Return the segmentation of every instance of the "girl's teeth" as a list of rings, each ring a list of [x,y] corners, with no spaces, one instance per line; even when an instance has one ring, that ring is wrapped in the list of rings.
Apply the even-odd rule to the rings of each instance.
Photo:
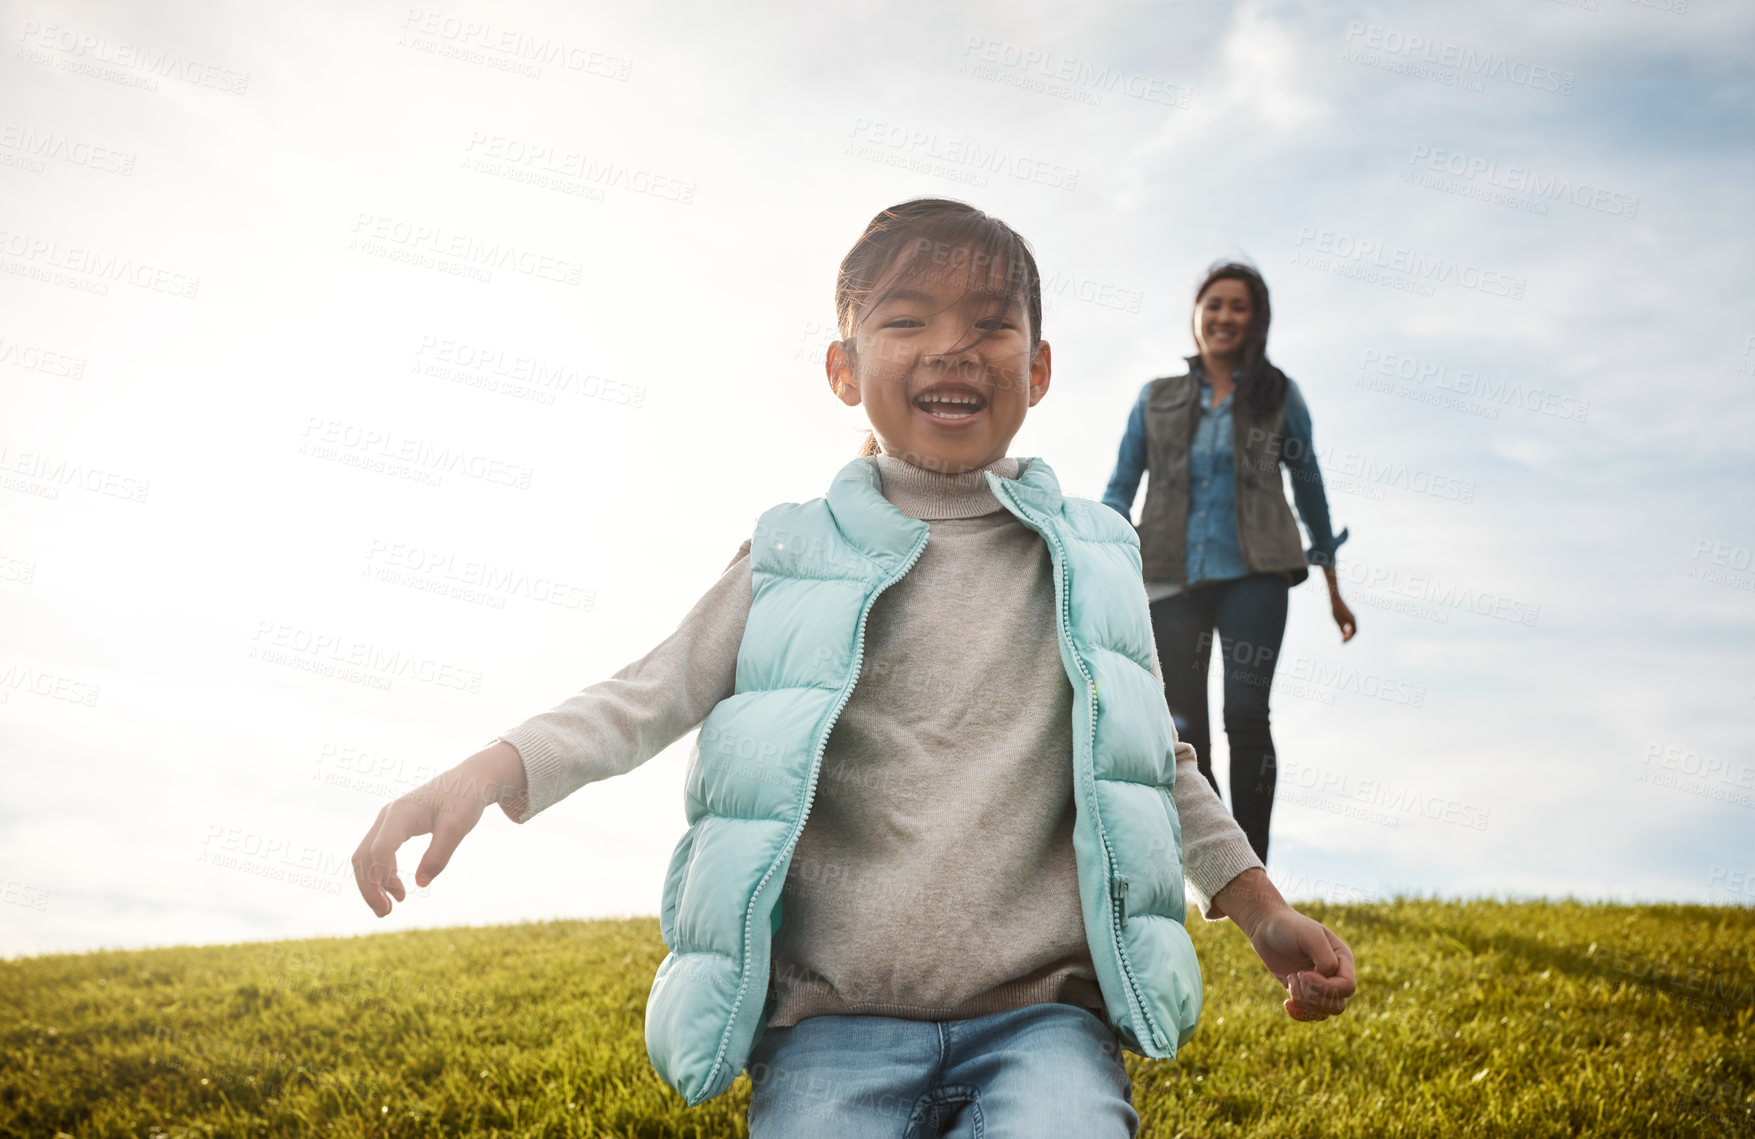
[[[917,405],[930,416],[948,420],[959,420],[977,414],[981,408],[981,401],[973,397],[941,396],[919,400]]]

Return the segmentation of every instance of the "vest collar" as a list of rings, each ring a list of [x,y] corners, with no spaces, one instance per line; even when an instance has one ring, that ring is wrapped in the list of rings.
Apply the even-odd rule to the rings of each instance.
[[[882,496],[880,475],[874,460],[862,456],[847,463],[833,479],[826,498],[829,509],[843,536],[869,558],[884,565],[907,555],[929,524],[909,517]]]
[[[1007,484],[1013,496],[1034,509],[1051,517],[1058,516],[1062,508],[1063,498],[1057,478],[1049,465],[1040,458],[1020,458],[1020,472],[1018,478],[1010,480],[1002,479],[990,472],[985,473],[997,496],[1002,483]]]
[[[904,556],[929,524],[906,515],[882,496],[880,475],[874,459],[862,456],[847,463],[834,477],[825,500],[844,536],[872,559],[883,562]],[[1058,481],[1050,466],[1041,458],[1019,458],[1019,478],[1005,479],[988,470],[983,473],[1003,505],[1002,486],[1026,506],[1052,517],[1060,514],[1063,498]]]

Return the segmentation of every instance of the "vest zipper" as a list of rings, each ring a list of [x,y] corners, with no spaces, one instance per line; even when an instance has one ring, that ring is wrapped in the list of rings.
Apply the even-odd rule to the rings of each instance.
[[[878,597],[903,577],[914,565],[923,551],[930,533],[929,528],[917,541],[900,570],[881,583],[864,605],[858,621],[852,679],[842,689],[834,709],[816,743],[808,775],[804,809],[782,848],[782,857],[771,864],[753,892],[751,904],[746,911],[744,942],[745,960],[747,965],[755,901],[762,897],[780,861],[789,861],[813,804],[822,759],[828,737],[855,688],[862,665],[867,618]],[[748,991],[750,970],[740,968],[740,985],[711,1071],[716,1073],[728,1049],[730,1035]]]
[[[1094,763],[1097,697],[1095,682],[1078,653],[1071,634],[1065,551],[1051,529],[1037,521],[1006,487],[1006,495],[1017,513],[1031,523],[1057,553],[1060,631],[1069,653],[1086,684],[1088,711],[1087,730],[1092,766],[1091,802],[1111,888],[1112,941],[1123,974],[1124,990],[1130,1007],[1146,1030],[1152,1043],[1161,1048],[1169,1048],[1168,1038],[1157,1026],[1141,994],[1122,939],[1127,876],[1117,873],[1113,849],[1096,807]]]

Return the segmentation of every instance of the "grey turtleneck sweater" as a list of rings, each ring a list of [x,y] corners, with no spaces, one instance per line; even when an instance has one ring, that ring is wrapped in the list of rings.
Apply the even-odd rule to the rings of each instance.
[[[1073,848],[1071,688],[1058,653],[1051,563],[1046,544],[995,499],[981,471],[1015,479],[1020,461],[1006,456],[977,471],[945,476],[883,454],[876,457],[884,497],[905,514],[930,523],[929,540],[913,569],[872,604],[860,677],[827,742],[812,810],[800,837],[782,895],[782,921],[774,946],[770,1025],[780,1027],[817,1014],[871,1014],[934,1020],[977,1016],[1035,1003],[1062,1001],[1103,1009],[1084,933]],[[737,557],[672,635],[643,658],[500,737],[520,751],[529,784],[527,802],[509,804],[508,814],[520,824],[584,784],[632,769],[699,724],[716,703],[733,694],[736,659],[753,594],[747,540]],[[1192,747],[1178,743],[1174,796],[1182,829],[1187,884],[1204,914],[1216,916],[1211,898],[1241,871],[1260,866],[1245,837],[1196,767]]]

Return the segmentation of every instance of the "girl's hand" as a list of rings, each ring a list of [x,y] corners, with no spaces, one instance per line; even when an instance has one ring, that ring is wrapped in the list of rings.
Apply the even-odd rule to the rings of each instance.
[[[1259,958],[1289,992],[1284,1006],[1288,1015],[1300,1021],[1319,1021],[1343,1012],[1356,987],[1352,950],[1338,937],[1319,923],[1286,906],[1265,916],[1250,932],[1250,941]]]
[[[1289,993],[1284,1005],[1287,1014],[1297,1020],[1317,1021],[1342,1012],[1355,989],[1354,961],[1350,948],[1326,927],[1292,909],[1261,868],[1251,868],[1238,875],[1214,896],[1215,916],[1229,916],[1247,937],[1258,956]]]
[[[406,890],[397,872],[396,851],[409,839],[426,833],[434,836],[419,864],[414,881],[423,889],[444,869],[461,840],[473,829],[488,804],[524,793],[525,776],[520,756],[508,743],[498,742],[382,808],[351,860],[362,897],[379,918],[391,912],[391,896],[398,902],[406,901]]]

